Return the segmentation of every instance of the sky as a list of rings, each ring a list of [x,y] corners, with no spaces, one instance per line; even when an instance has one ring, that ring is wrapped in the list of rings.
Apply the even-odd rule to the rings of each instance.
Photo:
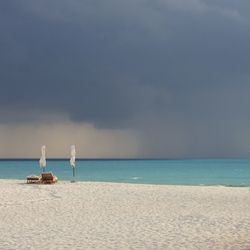
[[[0,150],[0,158],[15,158],[40,157],[40,145],[46,145],[48,157],[68,157],[71,143],[76,145],[78,157],[95,158],[188,158],[249,157],[250,151],[250,2],[246,0],[72,0],[9,0],[0,2]]]

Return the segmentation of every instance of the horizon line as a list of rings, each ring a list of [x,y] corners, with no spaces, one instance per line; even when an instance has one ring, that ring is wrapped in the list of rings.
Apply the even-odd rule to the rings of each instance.
[[[178,157],[173,158],[161,157],[152,157],[146,158],[148,157],[142,158],[144,157],[132,158],[107,158],[84,158],[80,157],[82,158],[76,158],[77,161],[97,161],[97,160],[101,161],[117,160],[211,160],[215,159],[219,160],[226,159],[250,159],[250,157]],[[35,158],[31,157],[33,158],[0,158],[0,161],[39,161],[40,157],[39,158]],[[70,157],[66,158],[62,157],[63,158],[53,157],[51,158],[46,158],[46,160],[51,161],[61,161],[70,160]]]

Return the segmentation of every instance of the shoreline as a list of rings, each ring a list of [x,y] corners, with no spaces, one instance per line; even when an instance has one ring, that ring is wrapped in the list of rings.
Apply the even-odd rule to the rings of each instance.
[[[145,183],[127,182],[119,182],[101,181],[90,181],[80,180],[76,180],[75,183],[93,183],[100,184],[104,183],[113,184],[119,184],[138,185],[143,185],[162,186],[175,186],[194,187],[219,187],[246,188],[250,188],[250,185],[225,185],[209,184],[211,185],[205,184],[196,185],[194,184],[164,184],[158,183],[160,184],[150,183]],[[26,179],[1,179],[0,177],[0,181],[15,181],[13,182],[23,181],[26,185]],[[59,179],[57,183],[55,184],[62,183],[71,183],[71,180],[69,180]],[[33,185],[37,185],[39,184],[35,184]],[[45,184],[41,184],[39,185],[43,185]],[[28,184],[31,185],[33,184]]]

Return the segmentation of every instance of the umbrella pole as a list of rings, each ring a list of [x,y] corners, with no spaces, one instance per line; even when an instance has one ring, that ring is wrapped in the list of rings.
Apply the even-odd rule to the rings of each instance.
[[[75,167],[73,167],[73,182],[75,182]]]

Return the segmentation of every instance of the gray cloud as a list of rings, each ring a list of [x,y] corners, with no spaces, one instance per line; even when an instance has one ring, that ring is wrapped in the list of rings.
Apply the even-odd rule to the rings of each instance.
[[[0,49],[0,85],[1,123],[15,122],[41,120],[48,120],[42,114],[62,114],[76,123],[87,122],[99,128],[125,129],[130,128],[138,130],[142,148],[139,154],[145,156],[246,156],[249,145],[242,138],[250,132],[247,125],[249,124],[250,64],[250,34],[249,5],[248,1],[157,0],[119,1],[115,0],[101,1],[55,0],[35,1],[25,1],[1,1],[0,6],[0,30],[1,34]],[[152,146],[150,142],[156,140],[156,145]]]

